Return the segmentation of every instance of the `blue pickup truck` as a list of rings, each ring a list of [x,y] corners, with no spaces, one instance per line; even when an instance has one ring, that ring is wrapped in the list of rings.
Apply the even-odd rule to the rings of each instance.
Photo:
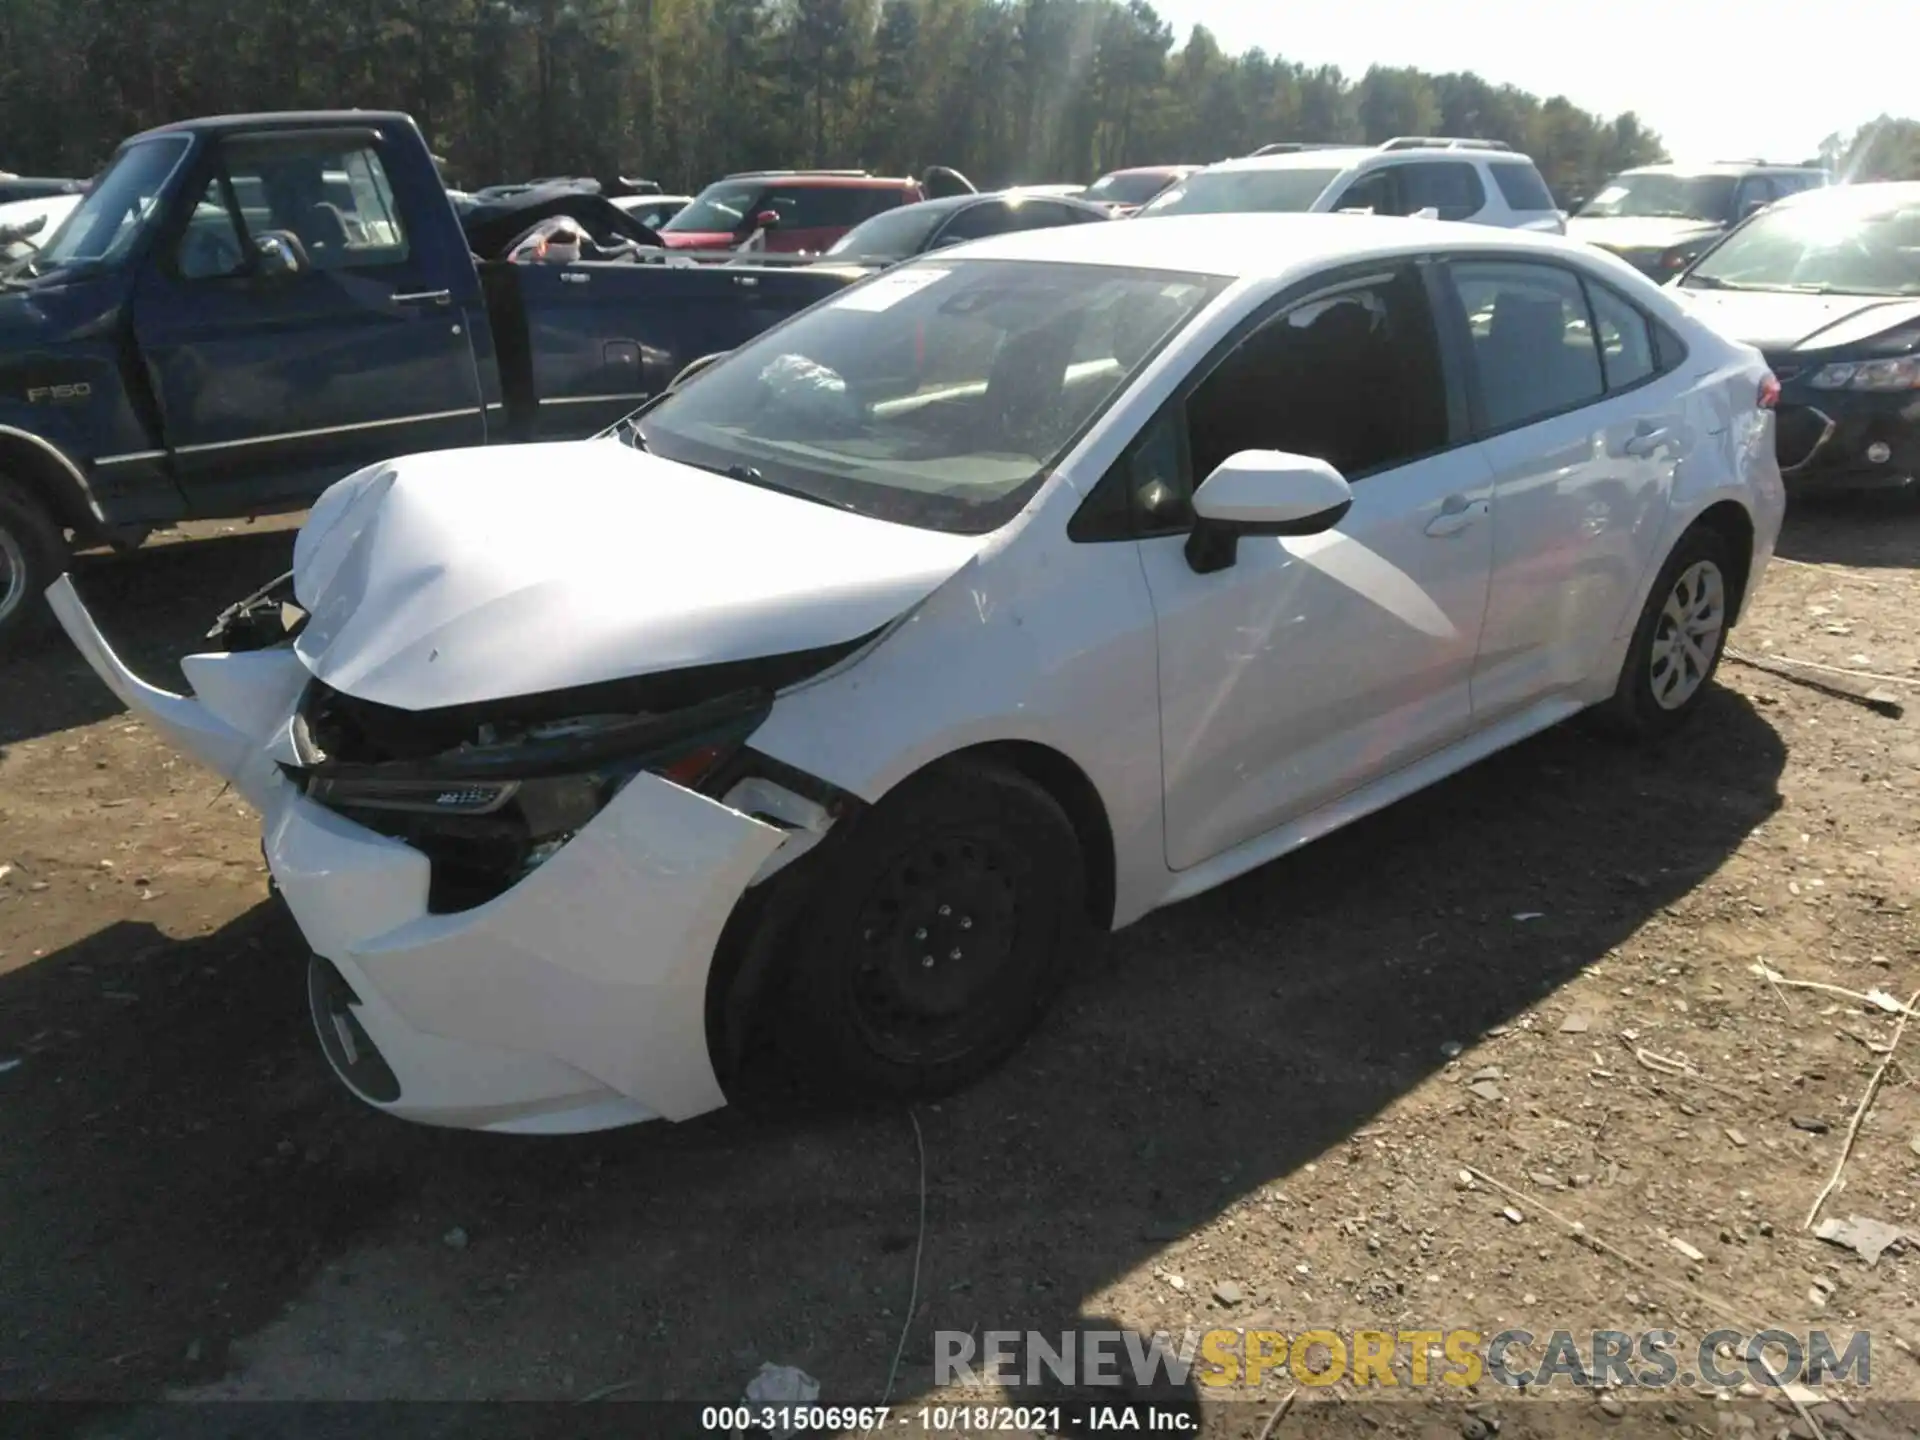
[[[136,547],[157,525],[300,508],[341,475],[393,454],[486,443],[583,437],[604,428],[665,386],[688,363],[730,348],[863,274],[853,267],[633,263],[519,264],[476,257],[416,125],[404,114],[354,111],[219,117],[166,126],[126,140],[63,225],[28,258],[0,272],[0,645],[47,613],[38,595],[64,568],[70,543]]]

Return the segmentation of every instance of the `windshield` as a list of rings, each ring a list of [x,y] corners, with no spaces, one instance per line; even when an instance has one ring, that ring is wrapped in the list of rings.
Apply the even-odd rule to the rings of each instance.
[[[1143,205],[1167,186],[1171,177],[1163,172],[1114,172],[1100,178],[1083,193],[1083,198],[1093,202],[1126,205]]]
[[[985,534],[1016,514],[1080,433],[1114,401],[1147,360],[1226,286],[1219,278],[1073,264],[929,258],[884,272],[743,346],[636,421],[640,444],[667,458],[877,518],[956,533]]]
[[[1820,200],[1764,212],[1734,233],[1699,262],[1682,282],[1683,286],[1826,292],[1869,295],[1920,295],[1920,199],[1910,198],[1903,203],[1822,196]]]
[[[944,205],[929,209],[918,206],[906,206],[884,213],[855,226],[825,253],[832,255],[884,259],[900,259],[919,253],[943,219],[953,211]]]
[[[1629,173],[1614,177],[1591,201],[1576,213],[1581,218],[1657,217],[1684,218],[1720,222],[1728,218],[1737,181],[1733,176],[1717,175],[1686,176],[1667,173]]]
[[[1145,215],[1201,214],[1256,212],[1308,212],[1341,171],[1333,169],[1280,168],[1202,171],[1160,194],[1139,213]]]
[[[127,145],[120,151],[59,229],[42,244],[32,266],[41,272],[56,266],[83,263],[111,264],[127,254],[157,211],[157,202],[170,177],[186,155],[190,144],[185,136],[164,136]]]
[[[662,227],[663,232],[732,232],[738,229],[765,187],[757,183],[720,182],[709,186]]]

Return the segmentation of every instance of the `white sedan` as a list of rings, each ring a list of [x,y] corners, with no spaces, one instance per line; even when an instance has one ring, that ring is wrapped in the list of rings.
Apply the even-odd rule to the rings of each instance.
[[[192,698],[152,689],[117,661],[64,577],[50,595],[71,636],[120,698],[259,806],[270,869],[312,949],[311,1003],[325,1053],[358,1096],[398,1116],[445,1125],[554,1134],[711,1110],[749,1040],[771,1027],[822,1077],[867,1094],[938,1094],[994,1065],[1037,1022],[1085,925],[1114,928],[1227,880],[1590,707],[1632,735],[1659,736],[1700,710],[1725,639],[1768,561],[1784,509],[1769,413],[1778,388],[1754,350],[1718,337],[1624,264],[1572,241],[1402,219],[1312,215],[1173,218],[1009,235],[886,271],[747,343],[598,441],[410,456],[354,474],[326,493],[297,541],[290,588],[229,615],[227,651],[186,658]]]

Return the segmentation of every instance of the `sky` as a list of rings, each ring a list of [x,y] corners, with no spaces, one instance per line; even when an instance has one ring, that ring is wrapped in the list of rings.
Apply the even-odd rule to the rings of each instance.
[[[1629,108],[1660,135],[1674,159],[1685,162],[1756,157],[1787,163],[1811,157],[1828,133],[1847,133],[1881,114],[1920,116],[1913,41],[1920,39],[1920,9],[1910,0],[1833,0],[1814,6],[1771,0],[1611,0],[1603,5],[1551,0],[1475,0],[1469,5],[1442,5],[1410,0],[1325,0],[1288,5],[1279,0],[1152,0],[1182,45],[1193,24],[1206,24],[1223,48],[1233,53],[1256,46],[1295,62],[1337,65],[1355,80],[1372,64],[1411,65],[1432,72],[1464,70],[1547,97],[1556,94],[1608,117]]]

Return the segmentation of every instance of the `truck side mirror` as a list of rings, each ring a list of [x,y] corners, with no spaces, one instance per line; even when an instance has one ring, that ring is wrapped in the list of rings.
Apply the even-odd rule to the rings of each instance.
[[[781,217],[778,211],[769,209],[756,213],[753,223],[755,228],[769,230],[778,228],[781,223]]]
[[[264,231],[255,238],[260,274],[270,278],[290,277],[304,272],[311,267],[303,247],[297,236],[287,231]]]

